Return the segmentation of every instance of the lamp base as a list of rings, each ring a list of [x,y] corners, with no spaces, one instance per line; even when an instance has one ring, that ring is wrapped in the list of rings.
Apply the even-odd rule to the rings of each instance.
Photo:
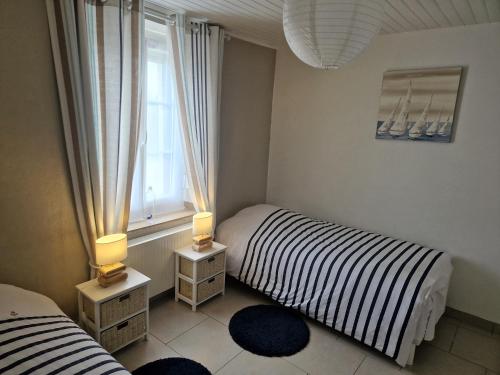
[[[105,265],[101,266],[98,271],[99,275],[102,275],[106,277],[109,277],[118,273],[126,269],[126,265],[122,263],[118,262],[113,264]]]
[[[192,246],[193,250],[198,251],[202,251],[210,249],[212,246],[212,236],[207,234],[205,235],[198,235],[193,237],[193,244]]]
[[[123,281],[127,279],[128,275],[127,273],[123,272],[126,268],[126,265],[119,263],[114,264],[101,266],[99,269],[98,274],[97,280],[99,284],[103,287],[107,287],[118,282]]]
[[[100,286],[105,288],[111,285],[125,280],[128,278],[128,274],[123,272],[114,275],[110,277],[105,277],[101,275],[99,275],[97,279]]]

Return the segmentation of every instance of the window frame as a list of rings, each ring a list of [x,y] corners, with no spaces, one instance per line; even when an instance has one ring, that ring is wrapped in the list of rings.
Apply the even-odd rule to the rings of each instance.
[[[148,220],[148,219],[137,220],[132,222],[129,220],[127,230],[129,238],[135,238],[167,229],[191,223],[191,218],[196,212],[193,203],[188,201],[184,200],[184,209],[166,213]],[[144,5],[145,13],[145,19],[154,22],[165,25],[165,19],[171,18],[174,12],[148,1]],[[136,163],[141,163],[141,183],[145,185],[146,173],[146,167],[147,147],[139,147],[136,159]],[[170,103],[158,102],[159,105],[171,107]],[[146,93],[143,104],[146,109],[147,102]],[[144,210],[143,200],[141,203],[141,210]],[[186,173],[190,173],[187,170],[188,166],[185,164]],[[165,154],[173,154],[173,150]],[[144,63],[147,64],[147,56]],[[145,192],[145,186],[141,187]],[[159,152],[163,155],[166,152]],[[147,53],[144,49],[146,55]]]

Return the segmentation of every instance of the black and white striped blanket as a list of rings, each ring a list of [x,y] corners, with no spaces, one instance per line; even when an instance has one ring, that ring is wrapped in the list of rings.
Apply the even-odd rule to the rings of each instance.
[[[315,220],[286,209],[267,210],[265,216],[258,216],[254,212],[273,206],[261,205],[246,209],[253,221],[259,220],[245,238],[246,244],[243,255],[236,248],[243,247],[243,238],[237,239],[235,232],[253,224],[242,220],[244,210],[221,226],[219,232],[229,243],[228,260],[230,270],[236,262],[241,265],[237,276],[239,280],[264,293],[284,305],[297,309],[303,313],[391,357],[404,366],[411,357],[412,345],[420,343],[427,328],[418,326],[427,323],[433,314],[436,323],[443,311],[451,270],[450,258],[446,253],[423,247],[416,244],[328,222]],[[439,293],[440,297],[432,297]]]
[[[122,375],[130,373],[111,357],[112,356],[82,330],[69,318],[63,315],[17,317],[0,321],[0,374],[102,374],[117,374]]]

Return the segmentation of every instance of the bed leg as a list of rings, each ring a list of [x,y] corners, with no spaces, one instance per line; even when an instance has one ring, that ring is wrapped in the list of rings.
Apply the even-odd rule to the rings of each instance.
[[[414,364],[414,358],[415,354],[416,346],[415,344],[412,344],[409,355],[408,359],[407,364],[408,365],[410,366]]]

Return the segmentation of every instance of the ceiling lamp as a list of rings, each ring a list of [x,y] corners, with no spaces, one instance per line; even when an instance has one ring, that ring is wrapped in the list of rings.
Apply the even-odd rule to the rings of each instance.
[[[301,61],[316,68],[331,69],[336,69],[352,60],[365,49],[380,29],[384,11],[383,7],[385,0],[284,0],[283,21],[285,37],[291,49]]]

